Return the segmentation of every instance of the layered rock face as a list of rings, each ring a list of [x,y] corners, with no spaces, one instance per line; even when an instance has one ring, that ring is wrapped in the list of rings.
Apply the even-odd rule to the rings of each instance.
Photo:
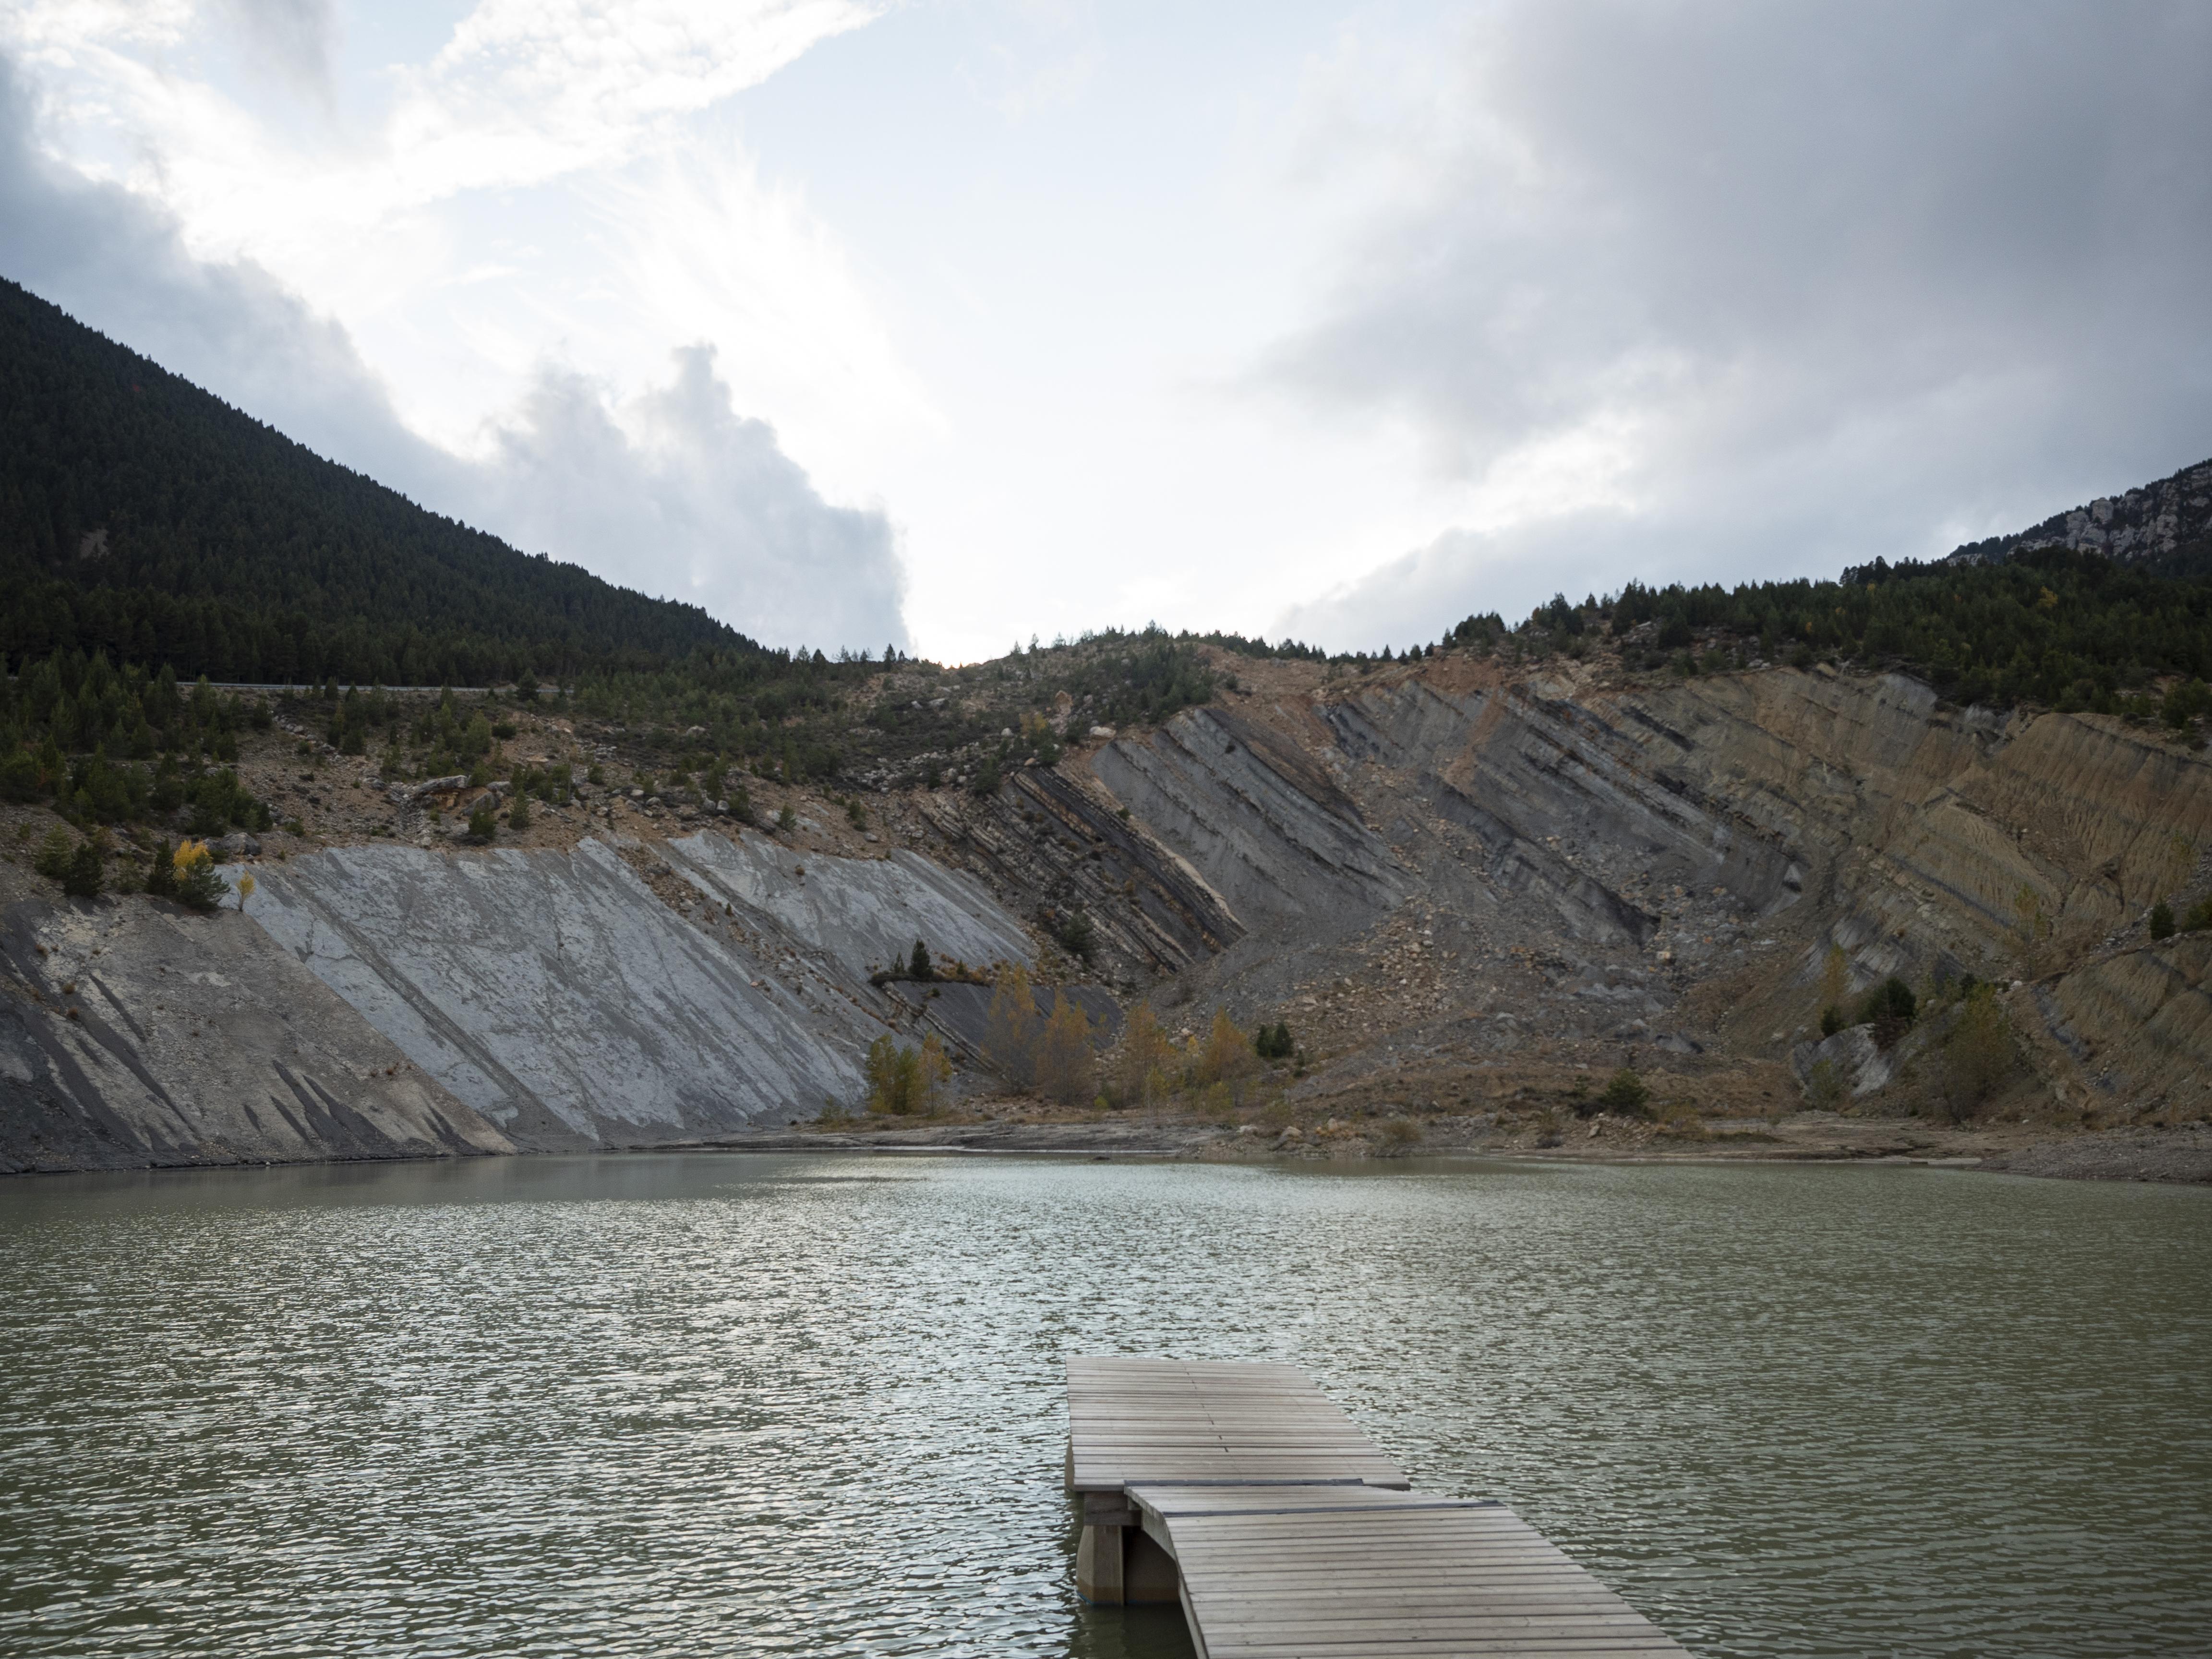
[[[587,839],[572,853],[501,851],[457,858],[407,847],[341,848],[264,872],[247,912],[315,975],[452,1092],[525,1146],[631,1145],[702,1137],[851,1105],[861,1091],[861,1064],[869,1043],[917,1012],[869,982],[871,969],[904,959],[915,939],[981,961],[1027,961],[1032,950],[1018,923],[966,878],[906,854],[882,861],[800,858],[763,838],[704,833],[633,852],[649,870],[681,878],[694,891],[659,894],[617,848]]]
[[[911,844],[879,859],[808,854],[754,832],[462,853],[373,842],[258,866],[246,911],[199,918],[143,896],[75,903],[21,896],[0,939],[0,1164],[17,1170],[576,1149],[680,1143],[804,1119],[857,1100],[868,1044],[936,1030],[977,1080],[989,991],[978,984],[875,981],[923,941],[935,957],[1032,966],[1109,1038],[1132,996],[1151,996],[1175,1029],[1199,1030],[1218,1005],[1244,1025],[1283,1020],[1320,1064],[1300,1086],[1419,1104],[1426,1091],[1559,1091],[1572,1068],[1670,1071],[1683,1091],[1786,1107],[1821,1063],[1869,1109],[1906,1109],[1942,1070],[1940,1021],[1885,1050],[1862,1030],[1820,1047],[1817,1019],[1839,968],[1846,1000],[1893,974],[1921,988],[1966,975],[2000,985],[2019,1109],[2130,1113],[2212,1107],[2212,937],[2146,938],[2148,905],[2212,891],[2212,763],[2103,717],[1948,708],[1917,681],[1777,669],[1680,680],[1564,662],[1527,674],[1462,656],[1331,681],[1313,664],[1268,663],[1242,675],[1243,690],[1047,769],[1021,769],[988,798],[935,791],[897,805]]]
[[[91,1168],[598,1148],[695,1139],[854,1103],[866,1047],[888,1030],[911,1042],[930,1024],[966,1052],[982,1030],[973,987],[947,1002],[872,986],[871,969],[908,955],[915,940],[980,963],[1031,961],[1035,949],[1020,924],[970,878],[903,852],[888,860],[802,859],[756,835],[734,842],[711,832],[647,848],[584,841],[571,853],[500,850],[457,856],[390,844],[347,848],[259,867],[245,911],[200,917],[160,900],[16,905],[3,936],[14,995],[0,1001],[0,1158],[15,1169]]]
[[[1966,975],[2002,983],[2023,1055],[2055,1099],[2136,1103],[2193,1100],[2212,1066],[2203,968],[2189,946],[2150,946],[2140,921],[2154,899],[2201,889],[2212,838],[2212,764],[2165,741],[2100,717],[1948,709],[1917,681],[1781,670],[1654,683],[1609,681],[1593,671],[1513,678],[1477,663],[1446,660],[1340,688],[1310,686],[1184,714],[1159,734],[1108,748],[1095,769],[1233,903],[1252,933],[1212,967],[1207,988],[1260,1018],[1283,1009],[1347,1013],[1395,1050],[1459,1059],[1554,1049],[1587,1063],[1703,1054],[1710,1065],[1784,1060],[1816,1016],[1830,951],[1841,949],[1850,995],[1894,973],[1922,986]]]
[[[199,918],[169,904],[93,905],[27,900],[10,906],[0,927],[6,994],[0,996],[0,1170],[25,1171],[507,1152],[519,1144],[418,1066],[250,919],[233,913]]]

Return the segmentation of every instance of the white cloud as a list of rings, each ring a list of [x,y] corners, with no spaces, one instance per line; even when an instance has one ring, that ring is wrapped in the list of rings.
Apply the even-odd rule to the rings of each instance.
[[[495,459],[484,471],[472,520],[526,548],[554,548],[595,569],[619,568],[646,591],[695,602],[757,636],[778,643],[906,648],[909,643],[901,613],[902,578],[883,514],[824,505],[805,473],[782,453],[770,428],[733,412],[728,386],[714,375],[713,349],[700,345],[676,352],[673,379],[617,411],[607,391],[572,373],[543,370],[514,420],[498,430]]]
[[[1823,571],[1875,554],[1920,556],[2212,452],[2212,337],[2205,334],[2202,278],[2212,246],[2212,14],[2190,4],[1778,8],[1547,0],[1485,8],[1444,53],[1414,62],[1358,47],[1316,86],[1310,153],[1326,179],[1337,155],[1385,202],[1352,246],[1312,324],[1277,343],[1262,377],[1330,422],[1407,423],[1425,435],[1435,466],[1479,486],[1463,525],[1360,583],[1285,614],[1283,623],[1369,642],[1427,639],[1472,609],[1524,611],[1558,587]],[[1550,457],[1542,489],[1528,489],[1530,461]],[[1395,126],[1377,85],[1401,87]]]
[[[25,91],[0,57],[0,271],[330,458],[368,474],[429,507],[647,592],[701,604],[741,630],[772,644],[867,647],[908,643],[892,532],[883,514],[826,503],[765,424],[738,416],[707,348],[682,350],[668,382],[632,398],[575,374],[533,366],[526,395],[494,428],[479,459],[464,458],[424,441],[398,419],[381,380],[359,358],[349,334],[249,261],[203,261],[187,250],[174,222],[131,191],[83,177],[36,152]]]

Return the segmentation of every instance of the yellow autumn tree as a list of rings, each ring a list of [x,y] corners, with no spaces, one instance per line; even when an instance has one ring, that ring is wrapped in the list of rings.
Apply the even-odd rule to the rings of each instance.
[[[948,1095],[953,1068],[936,1033],[927,1033],[917,1055],[917,1084],[919,1109],[927,1115],[935,1115],[943,1106]]]
[[[999,974],[987,1014],[983,1054],[990,1065],[1017,1087],[1026,1087],[1033,1079],[1036,1037],[1033,1030],[1037,1012],[1027,971],[1019,963],[1006,965]]]
[[[1253,1047],[1243,1033],[1231,1021],[1225,1009],[1218,1009],[1212,1024],[1196,1058],[1196,1080],[1202,1085],[1237,1080],[1252,1070],[1256,1060]]]
[[[1049,1098],[1062,1105],[1082,1105],[1095,1098],[1095,1066],[1087,1018],[1076,1001],[1055,991],[1054,1011],[1036,1046],[1035,1066],[1038,1087]]]
[[[934,1114],[940,1109],[952,1072],[937,1035],[927,1033],[919,1048],[903,1045],[887,1031],[872,1043],[864,1065],[867,1109],[873,1113],[900,1115]]]
[[[1131,1013],[1116,1054],[1114,1074],[1116,1097],[1123,1106],[1144,1106],[1167,1091],[1166,1072],[1173,1058],[1173,1047],[1159,1026],[1150,1006],[1140,1002]]]
[[[231,889],[216,870],[212,854],[205,842],[186,839],[179,842],[173,856],[176,897],[191,908],[204,911],[214,909]]]
[[[1823,1010],[1841,1006],[1848,990],[1848,959],[1840,945],[1832,945],[1824,959],[1820,988],[1820,1000]]]

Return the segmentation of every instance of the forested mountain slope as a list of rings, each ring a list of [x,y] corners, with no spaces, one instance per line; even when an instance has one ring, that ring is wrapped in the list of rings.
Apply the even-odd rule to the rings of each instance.
[[[700,653],[752,653],[753,643],[695,606],[645,597],[425,510],[374,481],[325,459],[12,283],[0,280],[0,569],[7,579],[0,641],[12,664],[64,647],[216,680],[487,684],[530,671],[543,678],[660,666]]]

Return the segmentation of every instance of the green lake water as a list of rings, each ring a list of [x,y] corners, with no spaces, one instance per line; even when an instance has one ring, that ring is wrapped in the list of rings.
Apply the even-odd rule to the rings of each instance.
[[[1400,1164],[1345,1170],[1042,1160],[695,1156],[541,1159],[27,1181],[0,1184],[0,1656],[1174,1655],[1188,1652],[1176,1613],[1088,1610],[1073,1595],[1060,1358],[1088,1351],[1284,1359],[1307,1368],[1428,1492],[1504,1498],[1692,1651],[1707,1655],[2138,1655],[2212,1652],[2212,1191],[2005,1179],[1929,1170]]]

